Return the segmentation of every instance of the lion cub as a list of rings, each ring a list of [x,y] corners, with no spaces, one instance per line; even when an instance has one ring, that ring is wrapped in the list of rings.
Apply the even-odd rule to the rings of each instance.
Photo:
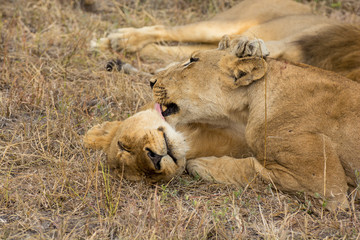
[[[139,180],[144,179],[153,182],[164,180],[167,181],[183,172],[185,168],[185,156],[188,149],[187,145],[181,133],[175,131],[162,117],[155,109],[151,109],[137,113],[123,121],[105,122],[90,129],[84,137],[84,142],[86,147],[94,149],[103,150],[107,155],[107,162],[112,169],[118,174],[129,180]]]

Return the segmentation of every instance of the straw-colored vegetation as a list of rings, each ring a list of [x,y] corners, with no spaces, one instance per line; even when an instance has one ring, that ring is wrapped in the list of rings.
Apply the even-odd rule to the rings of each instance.
[[[190,177],[185,174],[165,185],[153,185],[113,178],[104,164],[105,156],[98,152],[91,151],[83,147],[82,136],[92,125],[108,120],[125,119],[152,97],[147,78],[143,76],[130,76],[120,72],[105,72],[105,63],[112,58],[120,58],[143,70],[151,72],[164,64],[147,59],[140,59],[135,55],[111,52],[99,53],[88,51],[91,38],[104,36],[108,31],[119,27],[152,25],[160,23],[170,25],[186,23],[206,18],[233,5],[238,1],[220,1],[183,0],[169,1],[145,0],[141,1],[111,0],[101,1],[81,0],[2,0],[0,6],[0,239],[235,239],[239,238],[258,239],[303,239],[323,238],[360,239],[360,203],[350,199],[351,209],[347,212],[328,213],[314,199],[300,193],[296,196],[290,196],[274,190],[270,186],[254,189],[206,183]],[[352,16],[360,13],[360,4],[358,0],[330,1],[315,0],[310,3],[316,5],[319,12],[344,21],[352,21]]]

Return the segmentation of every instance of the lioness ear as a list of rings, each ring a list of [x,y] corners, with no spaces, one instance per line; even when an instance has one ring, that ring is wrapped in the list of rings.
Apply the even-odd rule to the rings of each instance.
[[[85,147],[94,149],[99,150],[101,149],[105,151],[110,145],[112,140],[114,137],[118,129],[121,124],[121,121],[116,121],[112,122],[105,122],[101,124],[95,126],[90,129],[85,135],[83,139]]]
[[[219,63],[219,66],[223,72],[230,76],[229,77],[226,82],[230,87],[235,88],[242,86],[246,86],[255,81],[262,78],[266,74],[267,70],[267,65],[266,61],[262,58],[258,57],[252,57],[238,58],[232,55],[230,56],[226,56],[221,59]]]

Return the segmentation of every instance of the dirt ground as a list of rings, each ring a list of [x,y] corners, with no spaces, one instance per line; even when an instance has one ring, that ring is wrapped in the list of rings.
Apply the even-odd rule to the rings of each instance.
[[[137,55],[123,52],[93,52],[89,50],[90,39],[103,37],[112,30],[121,27],[138,27],[157,24],[175,25],[188,23],[207,18],[232,6],[240,1],[230,0],[177,0],[173,1],[157,0],[107,0],[103,1],[81,0],[0,0],[0,239],[7,239],[329,239],[360,239],[360,203],[350,199],[351,209],[346,212],[329,213],[313,198],[300,193],[294,196],[282,193],[268,186],[260,186],[256,189],[244,188],[209,183],[184,175],[166,184],[135,183],[112,177],[104,164],[105,154],[83,148],[82,137],[88,128],[104,121],[124,119],[133,114],[145,103],[151,99],[151,93],[147,77],[134,75],[130,76],[118,71],[106,72],[105,65],[108,60],[116,58],[126,61],[143,70],[151,72],[166,63],[150,59],[140,59]],[[316,12],[344,22],[359,24],[356,16],[360,16],[360,0],[331,1],[327,0],[303,1],[307,4],[311,4]]]

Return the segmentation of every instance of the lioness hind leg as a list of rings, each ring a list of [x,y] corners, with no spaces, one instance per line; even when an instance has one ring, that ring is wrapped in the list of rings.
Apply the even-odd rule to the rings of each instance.
[[[330,138],[323,134],[305,133],[295,135],[272,138],[269,138],[267,142],[267,150],[268,162],[265,167],[274,174],[273,183],[280,189],[289,192],[305,192],[313,196],[323,196],[325,207],[330,210],[335,210],[338,208],[345,209],[349,209],[349,203],[347,197],[347,192],[348,188],[346,175],[336,150],[336,144],[333,143]]]

